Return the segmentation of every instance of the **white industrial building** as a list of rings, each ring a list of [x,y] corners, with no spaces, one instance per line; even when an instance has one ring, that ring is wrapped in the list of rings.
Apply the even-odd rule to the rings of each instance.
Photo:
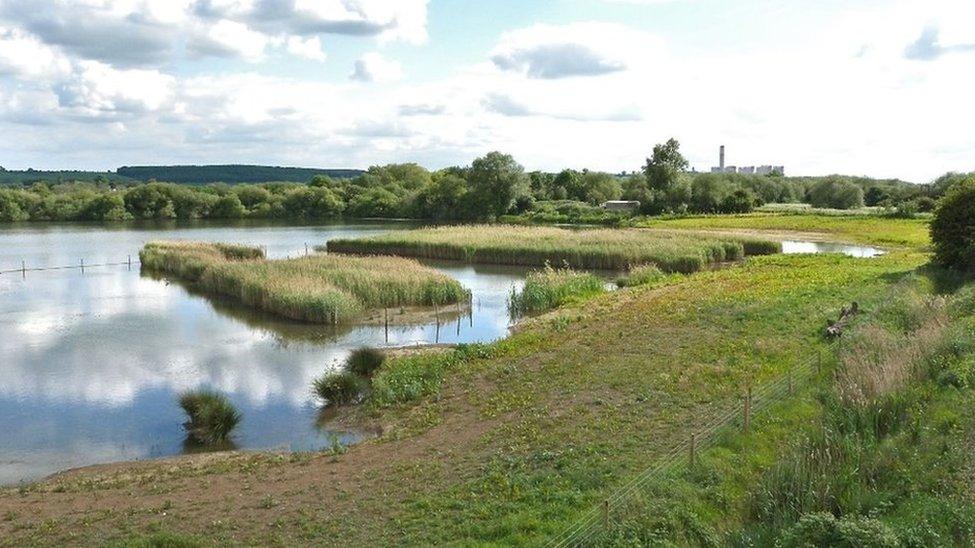
[[[785,175],[785,170],[784,166],[780,165],[744,166],[740,167],[734,166],[725,166],[725,146],[721,145],[719,151],[719,165],[710,169],[711,173],[731,173],[748,174],[769,175],[776,172],[780,175]]]

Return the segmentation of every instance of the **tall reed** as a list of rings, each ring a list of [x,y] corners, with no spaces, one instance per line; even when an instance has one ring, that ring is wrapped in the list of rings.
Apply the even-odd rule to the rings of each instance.
[[[572,230],[550,227],[499,225],[464,225],[399,231],[357,239],[333,239],[326,244],[329,252],[409,256],[436,259],[458,260],[470,262],[538,266],[547,264],[564,264],[572,268],[622,270],[641,264],[653,264],[665,272],[695,272],[715,263],[740,259],[746,255],[775,253],[781,250],[780,244],[759,239],[729,236],[717,238],[674,231],[637,229],[606,229]]]
[[[513,292],[510,301],[512,313],[516,315],[539,312],[559,307],[573,299],[577,299],[604,291],[604,282],[594,274],[575,271],[568,268],[556,269],[547,264],[544,269],[532,272],[527,276],[525,284],[522,290]]]
[[[350,321],[368,309],[398,306],[431,306],[459,302],[468,299],[468,292],[456,280],[410,259],[390,257],[361,257],[330,254],[283,260],[265,260],[259,250],[237,246],[191,242],[153,242],[145,246],[140,255],[146,268],[171,274],[197,285],[203,291],[232,297],[254,307],[292,319],[320,323],[337,323]]]

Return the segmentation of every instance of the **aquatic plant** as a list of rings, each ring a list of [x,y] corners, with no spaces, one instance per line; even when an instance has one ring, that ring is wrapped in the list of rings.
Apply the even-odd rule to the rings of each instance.
[[[331,371],[316,379],[313,383],[315,393],[328,404],[341,405],[353,403],[360,398],[367,388],[368,382],[358,375],[347,371]]]
[[[568,268],[556,269],[547,264],[543,270],[533,271],[527,276],[525,284],[521,292],[513,291],[510,301],[512,313],[517,314],[534,313],[556,308],[571,300],[588,296],[604,291],[604,282],[598,277],[590,273],[580,272]]]
[[[465,225],[399,231],[357,239],[333,239],[326,244],[329,252],[409,256],[436,259],[461,260],[466,262],[540,266],[547,264],[564,264],[571,268],[623,270],[633,265],[653,264],[665,272],[694,272],[718,262],[740,259],[747,254],[767,254],[781,251],[780,244],[756,238],[729,236],[716,237],[677,231],[630,229],[603,229],[573,230],[550,227],[502,225]]]
[[[145,268],[172,274],[187,281],[195,282],[202,291],[230,296],[259,309],[297,320],[319,323],[338,323],[350,321],[367,309],[408,305],[431,306],[459,302],[468,298],[468,293],[459,282],[413,260],[393,257],[360,257],[332,254],[281,260],[265,260],[259,249],[197,242],[152,242],[144,247],[140,254]]]
[[[199,443],[210,445],[226,441],[232,431],[242,419],[241,414],[225,395],[206,389],[186,391],[179,396],[179,404],[190,419],[183,426],[192,438]]]

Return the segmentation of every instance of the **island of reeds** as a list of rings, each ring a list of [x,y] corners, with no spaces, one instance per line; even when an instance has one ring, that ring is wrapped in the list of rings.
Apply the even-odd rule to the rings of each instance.
[[[326,244],[329,252],[369,255],[393,255],[484,263],[538,266],[549,264],[582,269],[624,270],[638,265],[651,264],[665,272],[689,273],[701,270],[712,264],[740,259],[747,255],[773,254],[781,251],[781,243],[754,238],[731,236],[713,236],[643,229],[601,229],[573,230],[551,227],[499,225],[465,225],[398,231],[356,239],[333,239]]]
[[[140,259],[144,268],[154,272],[170,275],[192,284],[202,292],[228,296],[261,310],[296,320],[318,323],[345,323],[354,321],[366,311],[386,307],[433,306],[467,301],[469,293],[458,281],[410,259],[393,257],[361,257],[335,254],[317,255],[293,259],[268,260],[259,248],[229,244],[182,241],[162,241],[147,243],[140,252]]]

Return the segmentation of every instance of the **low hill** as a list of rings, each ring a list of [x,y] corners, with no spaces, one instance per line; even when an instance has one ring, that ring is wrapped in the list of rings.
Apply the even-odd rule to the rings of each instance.
[[[250,165],[209,165],[203,166],[183,165],[173,166],[125,166],[118,168],[117,175],[141,181],[152,179],[162,181],[180,183],[202,184],[218,182],[231,183],[257,183],[275,181],[306,182],[316,175],[324,175],[334,178],[350,178],[360,175],[364,171],[353,169],[326,169],[268,166]]]
[[[0,170],[0,184],[12,184],[16,185],[29,184],[42,181],[51,183],[75,181],[92,182],[134,182],[132,179],[112,172],[69,170],[51,171],[30,169],[26,170]]]

